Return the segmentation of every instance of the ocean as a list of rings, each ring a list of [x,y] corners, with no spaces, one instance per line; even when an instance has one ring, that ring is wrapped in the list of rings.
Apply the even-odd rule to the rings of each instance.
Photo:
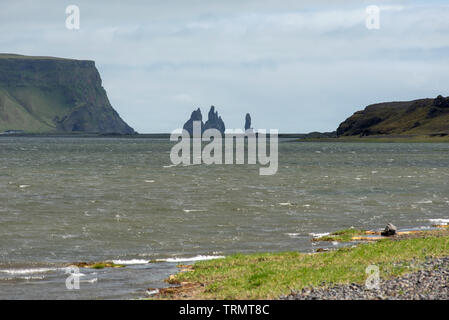
[[[170,161],[170,149],[175,144],[167,139],[90,137],[0,137],[0,299],[137,299],[147,297],[147,289],[167,286],[163,279],[178,271],[177,265],[239,253],[293,251],[312,252],[318,247],[334,245],[311,242],[311,236],[350,227],[380,229],[390,222],[400,228],[426,228],[437,222],[446,222],[449,217],[449,144],[427,143],[328,143],[297,142],[282,138],[279,143],[279,169],[275,175],[259,176],[259,165],[209,165],[173,166]],[[67,290],[68,266],[74,263],[109,261],[124,264],[124,268],[80,269],[80,289]]]

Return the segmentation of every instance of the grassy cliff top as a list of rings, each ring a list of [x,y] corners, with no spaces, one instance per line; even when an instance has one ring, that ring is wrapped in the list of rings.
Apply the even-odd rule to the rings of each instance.
[[[15,54],[0,54],[0,132],[7,131],[22,131],[26,133],[110,133],[131,134],[135,131],[124,122],[110,104],[99,73],[95,66],[95,62],[90,60],[78,60],[62,58],[31,56],[27,56]]]
[[[8,59],[27,60],[48,60],[67,61],[86,61],[95,62],[91,60],[80,60],[76,59],[64,58],[45,56],[29,56],[16,54],[4,53],[0,53],[0,59]]]
[[[410,101],[398,102],[388,102],[375,104],[367,106],[364,110],[358,111],[341,123],[337,130],[337,136],[362,136],[385,135],[406,135],[449,134],[449,97],[438,96],[434,99],[422,99]]]

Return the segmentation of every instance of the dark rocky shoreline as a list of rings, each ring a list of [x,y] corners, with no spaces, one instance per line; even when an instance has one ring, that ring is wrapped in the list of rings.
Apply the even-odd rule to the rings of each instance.
[[[285,300],[445,300],[449,299],[449,257],[441,258],[429,258],[423,263],[419,265],[419,270],[391,279],[381,279],[379,285],[379,289],[367,289],[364,284],[353,284],[338,285],[328,288],[305,288],[298,292],[293,292],[287,296],[281,296],[280,299]]]

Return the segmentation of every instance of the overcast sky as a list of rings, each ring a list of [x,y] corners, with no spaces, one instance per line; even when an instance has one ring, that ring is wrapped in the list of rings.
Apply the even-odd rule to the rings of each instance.
[[[278,129],[282,132],[332,131],[348,116],[369,104],[386,101],[408,100],[449,94],[449,1],[370,1],[334,0],[324,1],[278,0],[274,1],[212,0],[121,1],[42,1],[2,0],[0,6],[0,52],[95,60],[111,103],[126,122],[139,132],[169,132],[183,125],[193,109],[200,107],[205,119],[210,106],[215,105],[228,128],[243,128],[246,112],[251,113],[254,128]],[[65,8],[71,4],[79,5],[81,21],[80,30],[67,30]],[[367,5],[380,6],[380,30],[370,30],[365,27]]]

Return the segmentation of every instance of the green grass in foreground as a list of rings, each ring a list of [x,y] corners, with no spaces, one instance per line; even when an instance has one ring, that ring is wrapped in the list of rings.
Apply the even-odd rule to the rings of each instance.
[[[353,248],[342,248],[336,251],[314,254],[292,252],[255,254],[247,255],[237,254],[222,259],[198,262],[194,266],[194,271],[179,273],[175,278],[178,282],[201,283],[206,286],[187,294],[188,298],[213,299],[274,299],[284,294],[289,294],[292,289],[296,290],[310,286],[321,286],[325,281],[327,285],[341,283],[364,282],[367,276],[365,272],[366,267],[373,264],[379,266],[382,278],[388,278],[412,271],[415,265],[427,257],[445,256],[449,254],[449,236],[447,232],[432,236],[428,236],[421,238],[412,238],[395,241],[387,239],[373,243],[361,244]]]

